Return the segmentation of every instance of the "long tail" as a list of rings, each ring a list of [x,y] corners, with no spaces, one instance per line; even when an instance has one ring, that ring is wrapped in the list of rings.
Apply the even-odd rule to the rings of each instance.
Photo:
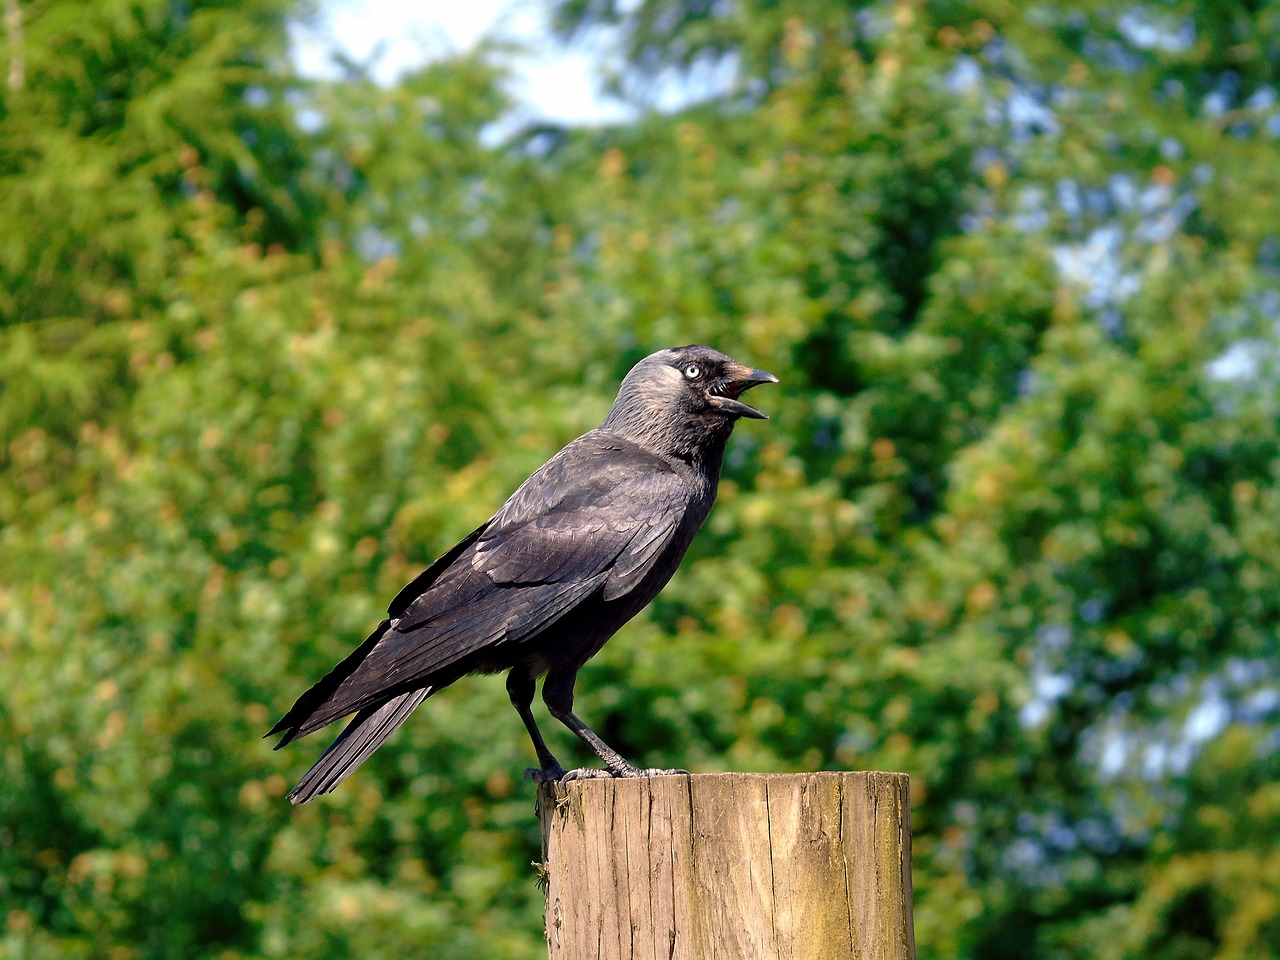
[[[321,794],[329,793],[373,753],[436,688],[427,687],[397,696],[380,707],[358,712],[341,734],[287,796],[295,804],[303,803]]]

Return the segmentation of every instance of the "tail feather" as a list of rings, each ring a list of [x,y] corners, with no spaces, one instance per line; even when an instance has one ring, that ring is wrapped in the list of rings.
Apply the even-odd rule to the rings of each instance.
[[[380,707],[360,711],[341,734],[287,796],[293,804],[303,803],[321,794],[329,793],[373,753],[436,688],[427,687],[399,695]]]

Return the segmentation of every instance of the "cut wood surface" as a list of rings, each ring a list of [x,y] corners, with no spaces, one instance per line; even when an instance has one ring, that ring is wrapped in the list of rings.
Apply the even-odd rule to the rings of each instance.
[[[589,780],[541,786],[538,797],[547,892],[546,926],[550,960],[912,960],[914,956],[911,892],[908,780],[905,774],[829,772],[808,774],[725,774]]]

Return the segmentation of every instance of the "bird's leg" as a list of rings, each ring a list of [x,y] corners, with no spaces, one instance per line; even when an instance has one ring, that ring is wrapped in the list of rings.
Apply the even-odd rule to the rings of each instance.
[[[561,722],[592,748],[605,764],[609,774],[615,777],[641,777],[672,774],[689,774],[686,770],[637,768],[610,747],[579,718],[572,711],[573,696],[576,673],[550,673],[543,684],[543,698],[552,716]],[[569,780],[598,777],[602,771],[585,769],[567,771],[561,779]]]
[[[561,780],[565,775],[565,771],[547,747],[533,717],[531,705],[535,692],[535,680],[524,665],[517,665],[509,673],[506,685],[510,700],[523,721],[530,736],[540,764],[541,770],[530,769],[525,773],[539,782]]]

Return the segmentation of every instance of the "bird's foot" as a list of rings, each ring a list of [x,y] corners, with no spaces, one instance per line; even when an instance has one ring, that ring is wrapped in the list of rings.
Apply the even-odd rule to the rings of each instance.
[[[560,783],[578,780],[611,778],[616,775],[608,770],[595,768],[584,768],[565,770],[558,763],[555,766],[541,769],[535,768],[526,769],[526,776],[538,784]]]
[[[538,784],[561,783],[592,779],[627,778],[643,778],[659,776],[676,775],[690,776],[690,771],[682,769],[639,768],[625,762],[606,769],[596,768],[581,768],[565,770],[557,764],[555,767],[546,769],[530,768],[525,771],[525,776]]]
[[[561,778],[562,782],[567,782],[579,780],[596,779],[607,779],[612,777],[613,775],[609,770],[597,768],[579,768],[566,771]]]
[[[676,775],[690,776],[690,771],[682,769],[645,768],[638,768],[631,764],[625,762],[618,765],[611,766],[608,772],[616,778],[643,778],[659,776]]]

